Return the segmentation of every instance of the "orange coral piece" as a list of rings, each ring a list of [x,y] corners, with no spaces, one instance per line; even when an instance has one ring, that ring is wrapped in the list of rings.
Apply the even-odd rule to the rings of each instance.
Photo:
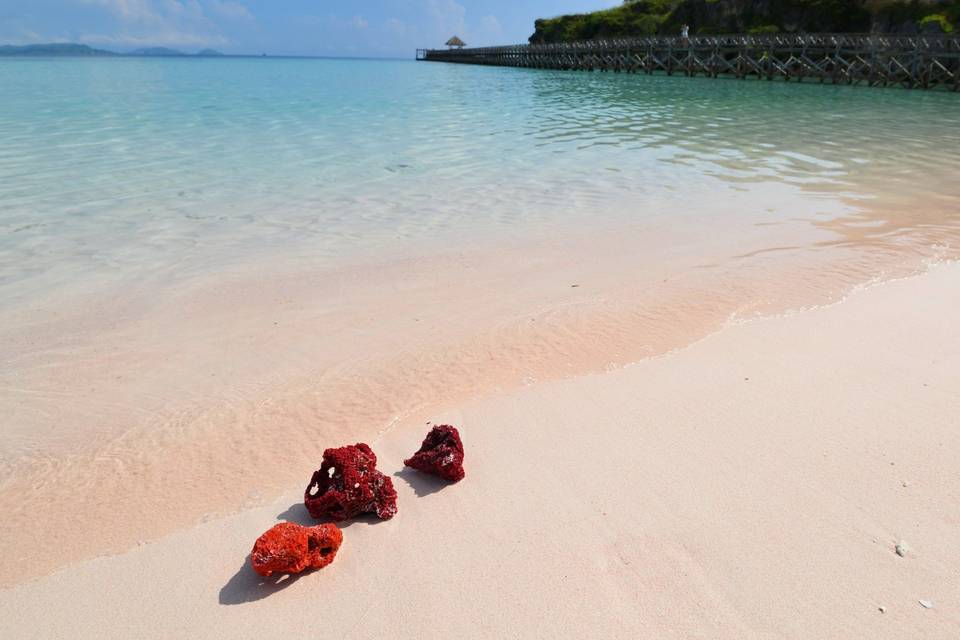
[[[319,569],[329,565],[333,561],[342,542],[342,532],[335,524],[326,524],[310,527],[305,527],[295,523],[285,522],[276,525],[258,538],[251,553],[251,562],[254,569],[260,575],[268,577],[275,573],[284,574],[296,574],[308,569]]]

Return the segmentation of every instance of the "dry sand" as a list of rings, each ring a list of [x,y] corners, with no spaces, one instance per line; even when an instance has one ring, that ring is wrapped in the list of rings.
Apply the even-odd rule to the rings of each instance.
[[[360,521],[347,525],[341,554],[331,568],[268,585],[251,572],[245,560],[255,538],[280,518],[307,522],[297,486],[282,500],[191,528],[117,556],[97,558],[0,593],[0,638],[524,637],[723,638],[959,638],[960,629],[960,267],[936,268],[926,275],[870,288],[828,308],[732,326],[680,351],[611,372],[534,385],[469,402],[451,413],[426,418],[460,425],[467,449],[467,479],[452,487],[401,469],[402,459],[417,447],[428,427],[419,418],[398,424],[372,444],[398,488],[400,514],[389,522]],[[901,539],[911,548],[904,558],[893,549]]]

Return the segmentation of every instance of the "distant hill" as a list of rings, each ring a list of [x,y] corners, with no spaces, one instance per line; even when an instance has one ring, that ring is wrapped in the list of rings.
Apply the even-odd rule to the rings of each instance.
[[[0,56],[50,56],[73,57],[116,57],[120,56],[149,57],[222,57],[226,54],[212,49],[205,49],[195,54],[188,54],[178,50],[163,47],[143,48],[126,53],[118,53],[110,51],[92,48],[86,45],[70,43],[52,43],[48,44],[36,44],[19,46],[9,45],[0,45]]]
[[[79,56],[86,57],[109,56],[119,55],[109,51],[92,48],[86,45],[65,43],[53,43],[49,44],[37,44],[20,46],[0,45],[0,56]]]
[[[188,55],[188,54],[178,50],[162,47],[153,47],[151,48],[142,48],[131,51],[126,55],[137,56],[175,57],[180,57]]]
[[[529,37],[530,43],[547,43],[660,34],[678,35],[683,24],[689,25],[691,34],[810,32],[872,32],[913,34],[918,33],[955,33],[960,31],[960,0],[627,0],[622,4],[607,10],[536,20],[534,34]]]
[[[161,47],[149,48],[138,49],[130,52],[126,55],[135,56],[160,57],[185,57],[189,56],[202,57],[223,57],[224,53],[211,49],[205,49],[195,54],[189,54],[179,50]]]

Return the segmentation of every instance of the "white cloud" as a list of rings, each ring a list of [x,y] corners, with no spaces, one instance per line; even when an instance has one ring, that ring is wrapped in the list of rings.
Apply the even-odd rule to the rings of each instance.
[[[254,17],[248,8],[239,2],[228,0],[211,0],[210,5],[213,12],[225,18],[234,20],[245,21],[253,21]]]
[[[431,26],[424,40],[429,43],[444,42],[448,38],[454,35],[458,35],[470,45],[479,45],[500,44],[504,36],[504,30],[499,20],[495,15],[489,14],[479,18],[469,16],[465,7],[455,0],[428,0],[426,6],[427,12]]]
[[[428,0],[428,7],[430,14],[439,30],[444,33],[450,33],[450,35],[462,34],[466,34],[466,9],[454,0]]]
[[[406,23],[396,18],[392,18],[387,20],[385,24],[387,31],[394,35],[401,36],[406,35],[410,29]]]
[[[149,0],[81,0],[82,4],[98,5],[110,11],[123,20],[134,21],[149,21],[158,18],[150,4]]]
[[[502,27],[498,19],[493,15],[487,15],[481,19],[481,26],[483,30],[492,34],[497,34],[502,33]]]
[[[84,44],[124,47],[143,47],[158,46],[181,47],[205,47],[228,44],[228,39],[221,35],[195,34],[173,31],[155,32],[145,35],[137,35],[129,33],[109,34],[102,34],[90,33],[81,35],[76,39]]]
[[[46,37],[28,28],[22,28],[9,31],[6,29],[0,31],[0,43],[12,45],[22,45],[52,42],[59,42],[69,40],[65,37]]]
[[[78,0],[83,4],[99,6],[113,15],[119,24],[116,33],[83,35],[82,41],[98,44],[140,46],[156,45],[179,46],[206,46],[227,44],[228,40],[215,19],[249,22],[254,21],[254,16],[244,4],[236,0],[146,0]]]

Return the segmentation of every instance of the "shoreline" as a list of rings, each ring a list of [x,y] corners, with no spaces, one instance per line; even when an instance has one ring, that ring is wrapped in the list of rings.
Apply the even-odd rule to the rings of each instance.
[[[778,232],[757,226],[754,239],[741,238],[742,256],[729,257],[725,240],[712,238],[689,245],[696,228],[668,232],[659,227],[642,238],[645,246],[669,245],[670,233],[678,236],[683,253],[637,257],[636,234],[597,234],[491,252],[463,251],[432,258],[354,267],[339,272],[216,282],[216,288],[188,287],[160,309],[163,314],[119,316],[105,334],[97,323],[85,328],[65,317],[49,325],[46,337],[34,327],[23,344],[48,343],[50,353],[72,353],[73,367],[38,368],[36,398],[49,397],[47,409],[24,412],[29,405],[8,404],[24,437],[52,419],[77,442],[62,440],[63,455],[39,449],[4,464],[9,472],[0,494],[7,517],[3,530],[19,553],[0,560],[0,586],[8,587],[81,559],[125,550],[203,520],[222,516],[278,496],[311,466],[330,443],[375,438],[406,419],[535,382],[615,369],[693,344],[738,321],[836,301],[863,284],[864,274],[880,270],[884,280],[925,270],[910,254],[877,257],[863,238],[863,253],[836,248],[825,258],[802,246],[777,249],[767,258]],[[49,542],[35,546],[26,524],[52,532]],[[456,323],[439,300],[457,306]],[[29,380],[18,374],[16,384],[29,389]],[[807,229],[811,244],[823,230]]]
[[[324,632],[354,637],[403,632],[425,636],[510,634],[535,619],[547,633],[670,637],[889,637],[948,638],[960,633],[960,595],[955,578],[960,550],[956,433],[951,422],[960,407],[960,350],[953,329],[960,321],[960,264],[935,265],[922,275],[867,287],[830,306],[731,325],[683,349],[606,372],[535,383],[469,400],[428,418],[460,425],[467,450],[467,479],[448,487],[398,467],[427,429],[420,420],[401,421],[371,443],[400,493],[400,514],[389,522],[355,521],[344,528],[345,545],[332,567],[272,586],[258,583],[244,560],[255,537],[279,519],[307,520],[296,486],[276,501],[189,528],[121,554],[82,562],[0,593],[9,616],[0,625],[11,637],[223,635],[252,638],[268,631]],[[902,538],[912,549],[903,559],[892,548]],[[933,600],[934,610],[922,609],[919,599]],[[444,611],[442,629],[435,626],[437,610]]]

